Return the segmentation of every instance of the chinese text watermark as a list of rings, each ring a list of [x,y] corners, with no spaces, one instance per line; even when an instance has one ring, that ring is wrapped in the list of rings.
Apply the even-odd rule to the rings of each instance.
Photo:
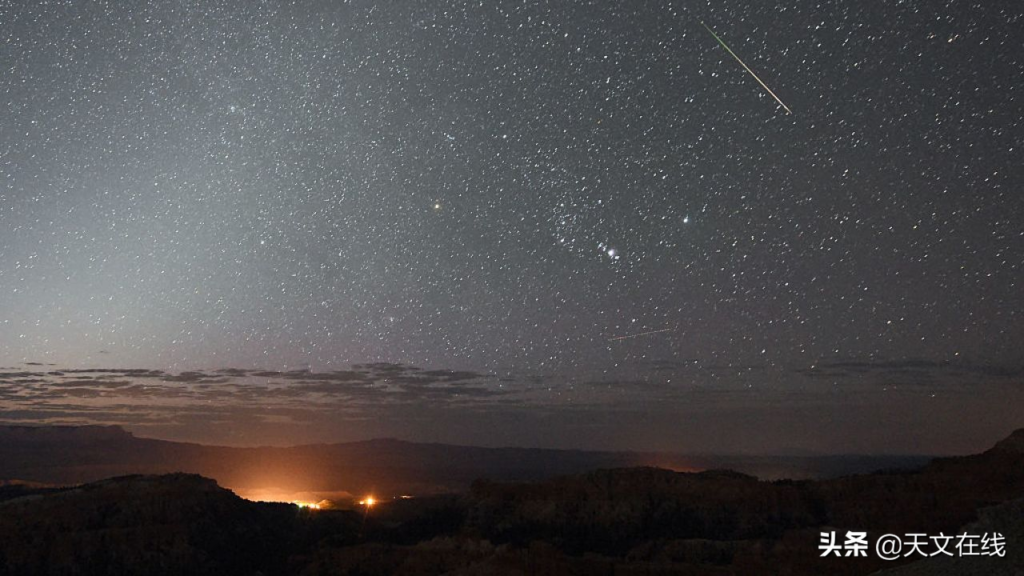
[[[941,556],[961,557],[974,556],[993,556],[1004,557],[1006,552],[1006,544],[1004,536],[1000,533],[971,534],[967,533],[948,535],[929,535],[924,533],[884,534],[874,540],[873,546],[866,531],[847,531],[844,538],[833,531],[820,532],[819,550],[822,557],[868,557],[871,552],[884,560],[893,560],[914,556],[926,557]]]

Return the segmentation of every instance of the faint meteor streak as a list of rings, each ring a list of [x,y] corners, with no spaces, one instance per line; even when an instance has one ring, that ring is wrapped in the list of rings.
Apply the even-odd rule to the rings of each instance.
[[[651,335],[666,332],[672,331],[672,328],[668,328],[640,333],[609,338],[608,341],[617,341]]]
[[[791,115],[793,113],[770,88],[755,74],[753,70],[744,63],[727,45],[714,31],[703,22],[701,23],[716,40],[746,69],[773,98]]]

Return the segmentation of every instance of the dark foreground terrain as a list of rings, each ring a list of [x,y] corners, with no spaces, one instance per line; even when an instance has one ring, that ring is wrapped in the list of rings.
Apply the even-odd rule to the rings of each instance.
[[[178,574],[215,575],[333,574],[368,575],[403,574],[867,574],[888,568],[898,574],[1020,574],[1024,566],[1024,429],[979,455],[939,459],[918,470],[853,476],[829,480],[764,482],[736,472],[679,473],[655,468],[609,469],[536,483],[477,482],[464,495],[388,500],[370,509],[306,510],[292,505],[250,502],[198,475],[126,476],[65,489],[13,483],[0,488],[0,574]],[[884,533],[956,534],[965,530],[1002,533],[1006,539],[1006,557],[937,558],[886,562],[870,552],[867,558],[821,558],[818,546],[820,531],[866,530],[873,538]]]

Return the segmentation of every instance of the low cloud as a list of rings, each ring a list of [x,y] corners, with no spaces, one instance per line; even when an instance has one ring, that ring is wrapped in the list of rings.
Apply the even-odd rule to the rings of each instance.
[[[1022,367],[978,363],[913,360],[874,361],[843,358],[800,367],[706,364],[693,360],[627,365],[616,373],[582,371],[558,374],[492,374],[463,370],[429,369],[394,363],[356,364],[345,370],[262,370],[233,367],[175,373],[154,369],[58,368],[41,372],[24,366],[0,371],[0,422],[47,424],[117,424],[163,436],[244,443],[343,436],[357,438],[408,433],[412,439],[441,428],[476,438],[471,426],[508,428],[508,435],[531,433],[525,423],[567,433],[566,440],[588,441],[593,427],[639,434],[646,422],[659,422],[666,443],[677,434],[682,442],[730,423],[739,431],[752,422],[783,422],[777,426],[795,426],[792,415],[835,414],[829,417],[868,420],[897,407],[924,406],[928,414],[956,416],[963,405],[1011,397],[1005,390],[1021,390]]]

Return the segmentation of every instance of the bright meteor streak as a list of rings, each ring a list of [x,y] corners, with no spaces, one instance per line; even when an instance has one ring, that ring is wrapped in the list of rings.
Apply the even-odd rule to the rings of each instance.
[[[793,113],[770,88],[753,72],[753,70],[744,63],[726,44],[714,31],[703,22],[700,22],[728,52],[746,69],[773,98],[786,110],[789,115]]]
[[[673,330],[672,328],[667,328],[658,330],[645,332],[641,333],[609,338],[608,341],[617,341],[639,337],[649,335],[661,333],[666,332]]]

